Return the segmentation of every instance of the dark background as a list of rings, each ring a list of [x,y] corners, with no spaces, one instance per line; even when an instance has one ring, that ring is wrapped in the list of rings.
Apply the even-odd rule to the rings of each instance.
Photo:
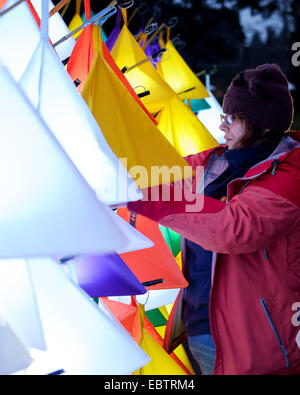
[[[147,23],[152,16],[158,25],[168,22],[171,17],[175,16],[179,19],[177,25],[171,29],[171,39],[179,37],[185,46],[178,47],[179,52],[195,73],[205,70],[210,70],[216,65],[216,71],[211,78],[215,96],[221,103],[226,89],[234,75],[243,69],[251,68],[264,63],[278,63],[296,89],[292,91],[295,103],[295,114],[294,129],[300,130],[300,66],[296,67],[292,65],[291,59],[293,54],[292,47],[293,42],[300,42],[300,0],[198,0],[194,1],[186,0],[135,0],[133,6],[127,10],[129,19],[135,9],[145,2],[148,7],[144,14],[136,13],[129,26],[132,33],[136,33],[142,22]],[[96,13],[110,4],[110,0],[91,0],[92,11]],[[66,11],[64,9],[64,19],[68,25],[75,11],[75,0],[71,0]],[[108,36],[114,26],[116,16],[112,16],[103,26],[104,31]],[[252,16],[248,22],[248,27],[241,23],[241,12],[247,11]],[[260,20],[254,24],[252,18]],[[265,32],[264,38],[258,32]],[[60,0],[54,0],[53,4],[57,4]],[[268,23],[273,20],[273,24]],[[264,27],[267,23],[269,27]],[[82,12],[84,8],[82,3]]]

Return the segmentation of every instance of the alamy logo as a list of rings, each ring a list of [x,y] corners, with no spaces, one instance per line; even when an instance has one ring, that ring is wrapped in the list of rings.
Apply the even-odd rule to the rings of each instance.
[[[292,322],[293,326],[297,327],[300,326],[300,302],[296,302],[292,304],[292,310],[295,311],[297,312],[292,316]]]
[[[300,66],[300,42],[297,42],[293,43],[291,50],[296,53],[294,53],[291,59],[292,65],[296,67]]]

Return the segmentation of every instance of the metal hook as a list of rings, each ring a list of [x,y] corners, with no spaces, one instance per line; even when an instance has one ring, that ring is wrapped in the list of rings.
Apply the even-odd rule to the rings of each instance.
[[[148,12],[149,8],[149,6],[146,2],[142,2],[139,6],[138,9],[141,14],[146,14],[144,13]]]
[[[145,34],[149,35],[156,31],[158,27],[158,25],[155,21],[155,23],[151,23],[150,25],[146,26],[143,32]]]
[[[137,93],[137,96],[140,98],[142,98],[146,96],[150,95],[150,91],[149,90],[145,90],[147,89],[143,86],[141,85],[134,87],[134,91],[135,90],[139,88],[143,88],[144,90],[143,92],[139,93]]]
[[[108,13],[101,18],[95,22],[94,23],[95,27],[96,26],[100,24],[101,27],[111,16],[112,16],[117,12],[117,8],[116,7],[112,7],[110,11],[108,11]]]
[[[166,24],[168,26],[166,27],[172,28],[176,26],[179,20],[179,18],[175,16],[173,17],[171,17]]]
[[[158,52],[156,57],[153,59],[155,63],[161,63],[166,61],[170,59],[171,55],[170,51],[169,50],[169,49],[164,48],[162,49]],[[162,58],[164,54],[168,54],[168,57],[164,57],[163,61]]]
[[[134,4],[134,0],[118,0],[117,3],[118,3],[118,7],[120,8],[127,9],[131,8]]]
[[[186,45],[186,43],[178,37],[176,37],[172,39],[172,42],[174,46],[175,46],[177,50],[179,50],[183,49]]]
[[[154,19],[159,18],[161,16],[162,12],[161,8],[157,6],[154,6],[153,9],[153,13],[152,15]]]
[[[60,40],[53,44],[53,48],[54,48],[60,44],[65,41],[79,31],[92,24],[98,24],[102,25],[109,17],[115,14],[117,10],[116,7],[108,7],[96,14],[86,22],[65,36],[60,39]]]
[[[212,75],[216,73],[217,71],[217,67],[218,66],[214,65],[213,66],[208,72],[209,75]]]

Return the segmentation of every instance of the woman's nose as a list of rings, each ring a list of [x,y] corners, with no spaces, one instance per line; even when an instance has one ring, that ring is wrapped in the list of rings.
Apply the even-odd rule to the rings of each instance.
[[[226,132],[228,126],[227,125],[225,121],[225,120],[220,124],[219,129],[222,130],[224,132]]]

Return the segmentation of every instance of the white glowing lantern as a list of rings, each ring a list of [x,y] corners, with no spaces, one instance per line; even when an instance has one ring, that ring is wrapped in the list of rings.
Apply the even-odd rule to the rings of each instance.
[[[40,41],[40,34],[39,29],[25,1],[4,14],[0,19],[0,56],[5,63],[15,80],[19,80],[23,73]],[[2,11],[10,7],[15,4],[18,0],[7,0],[7,1],[2,10]]]
[[[69,76],[48,43],[42,40],[31,60],[21,80],[20,85],[54,134],[79,170],[91,186],[96,192],[99,199],[108,204],[115,204],[140,199],[141,194],[136,185],[130,177],[124,167],[113,153],[105,140],[99,127],[88,107],[77,91]]]
[[[45,350],[46,348],[44,336],[35,293],[32,284],[29,274],[29,264],[22,259],[13,259],[11,260],[0,260],[0,313],[13,329],[18,337],[27,348],[35,348]]]
[[[0,375],[6,375],[11,374],[21,369],[25,369],[31,364],[32,360],[31,356],[26,348],[18,338],[6,321],[0,316],[0,351],[1,349],[0,358]]]
[[[181,289],[162,289],[160,290],[150,290],[143,295],[137,295],[136,300],[139,304],[143,304],[145,307],[145,311],[146,311],[158,308],[175,302],[177,296],[180,290]],[[127,304],[131,304],[131,296],[113,296],[108,299]]]
[[[21,3],[17,6],[0,18],[0,54],[4,54],[4,62],[11,72],[16,81],[20,80],[23,73],[22,84],[33,103],[40,102],[40,113],[58,140],[86,180],[95,191],[99,199],[109,205],[140,199],[142,195],[126,170],[112,151],[104,138],[100,128],[85,102],[78,93],[74,85],[54,51],[48,42],[48,33],[46,33],[41,41],[41,34],[26,4]],[[18,20],[18,30],[14,27]]]
[[[1,88],[0,105],[1,130],[0,139],[0,165],[3,170],[0,174],[0,249],[2,258],[7,258],[33,256],[51,256],[55,254],[69,254],[114,252],[118,248],[124,248],[127,243],[127,238],[119,229],[114,221],[111,210],[102,204],[90,188],[59,144],[28,101],[26,97],[18,88],[5,67],[0,65],[0,84]]]
[[[100,303],[100,307],[88,297],[86,293],[76,285],[72,281],[60,266],[52,260],[46,259],[32,259],[28,260],[31,275],[32,283],[36,293],[47,345],[47,351],[43,353],[33,353],[35,360],[27,371],[28,375],[39,373],[45,374],[54,370],[63,369],[66,374],[129,374],[148,363],[150,359],[135,342],[105,306]]]
[[[126,236],[128,240],[128,244],[123,248],[119,248],[115,251],[119,254],[149,248],[153,247],[154,243],[131,225],[117,214],[114,212],[114,219],[119,227],[123,232]]]
[[[63,37],[64,37],[70,33],[70,31],[58,11],[49,19],[49,37],[52,43],[54,44],[59,41]],[[59,57],[62,61],[69,57],[71,54],[76,42],[72,35],[66,40],[57,46],[55,49]],[[39,16],[41,18],[42,13],[41,0],[30,0]],[[49,0],[49,12],[54,7],[53,2]]]

